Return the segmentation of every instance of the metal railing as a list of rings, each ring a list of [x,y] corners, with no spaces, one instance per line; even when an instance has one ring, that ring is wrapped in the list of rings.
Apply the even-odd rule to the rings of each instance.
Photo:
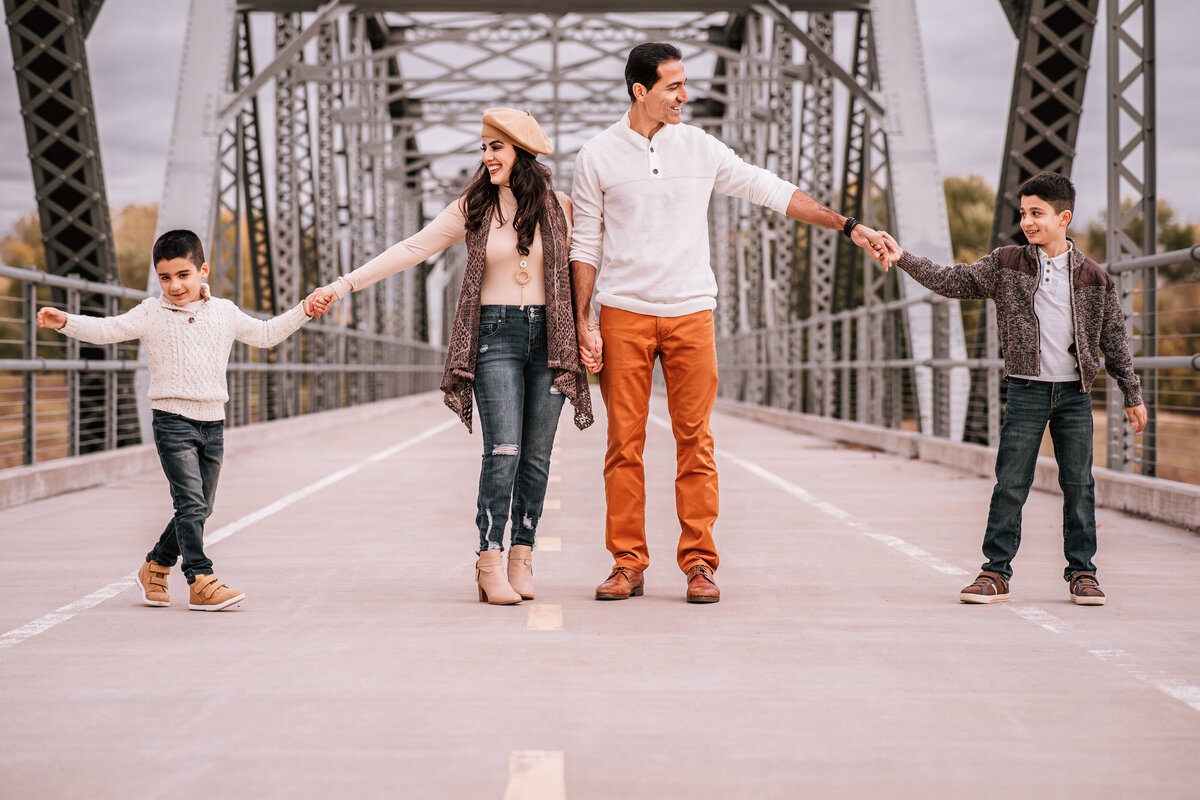
[[[907,339],[904,311],[918,305],[930,305],[936,337],[939,317],[949,305],[943,297],[931,296],[875,304],[827,316],[717,338],[720,396],[769,407],[944,437],[948,437],[952,375],[966,376],[971,387],[981,387],[965,410],[966,440],[997,446],[1004,403],[1002,370],[991,302],[961,302],[965,330],[975,330],[983,313],[991,334],[977,344],[968,333],[966,359],[942,358],[935,343],[933,358],[914,359]],[[1152,426],[1129,447],[1122,432],[1126,425],[1119,388],[1102,371],[1093,386],[1095,464],[1200,485],[1200,282],[1196,268],[1190,279],[1157,286],[1156,337],[1158,353],[1174,351],[1180,355],[1139,356],[1142,333],[1135,329],[1131,347]],[[1114,265],[1113,273],[1132,274],[1155,266],[1200,263],[1199,246]],[[831,359],[821,363],[812,360],[813,336],[819,324],[832,327]],[[930,380],[929,407],[922,415],[918,383]],[[883,331],[882,347],[867,336],[869,331]],[[1053,453],[1047,434],[1042,454]],[[816,391],[817,386],[831,387],[827,392]]]
[[[150,295],[145,292],[74,278],[57,277],[37,270],[0,266],[0,469],[141,443],[138,402],[132,378],[145,369],[137,341],[100,346],[103,358],[81,357],[81,348],[97,348],[35,325],[38,307],[53,306],[72,313],[117,314]],[[226,424],[237,426],[382,400],[438,388],[446,348],[313,320],[274,349],[266,350],[235,342],[228,367],[229,399]],[[326,354],[329,363],[314,363],[314,354]],[[80,302],[85,296],[94,302],[89,308]]]

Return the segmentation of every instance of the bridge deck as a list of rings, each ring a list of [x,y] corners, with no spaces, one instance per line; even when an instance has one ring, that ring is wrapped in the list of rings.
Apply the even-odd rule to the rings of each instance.
[[[1110,605],[1089,609],[1070,605],[1061,575],[1060,497],[1036,491],[1029,500],[1012,604],[964,606],[956,594],[975,572],[991,482],[942,467],[835,444],[716,414],[723,510],[719,525],[721,604],[687,606],[674,560],[673,449],[662,399],[655,399],[647,456],[652,556],[645,598],[603,604],[590,598],[611,563],[603,546],[602,421],[582,434],[562,420],[536,567],[538,599],[512,608],[476,603],[472,581],[474,493],[479,441],[453,422],[437,397],[387,403],[386,414],[227,455],[210,532],[218,576],[249,594],[239,611],[220,614],[188,613],[182,576],[173,573],[174,607],[142,607],[128,577],[170,513],[164,478],[158,474],[0,511],[0,657],[0,797],[211,797],[658,798],[1194,796],[1200,752],[1200,611],[1193,583],[1200,572],[1200,536],[1101,509],[1100,572]]]

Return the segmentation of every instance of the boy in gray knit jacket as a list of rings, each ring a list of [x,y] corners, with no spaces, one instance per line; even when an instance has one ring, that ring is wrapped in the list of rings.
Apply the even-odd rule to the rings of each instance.
[[[221,611],[239,604],[246,595],[230,588],[213,575],[212,563],[203,552],[203,524],[211,513],[223,454],[223,425],[228,394],[225,375],[231,347],[236,339],[258,348],[277,345],[312,317],[310,299],[281,315],[265,321],[248,316],[229,300],[213,298],[204,282],[209,270],[199,238],[192,231],[174,230],[161,235],[153,247],[153,260],[163,294],[147,299],[126,313],[109,318],[74,315],[49,307],[38,310],[38,325],[98,345],[140,338],[148,364],[153,433],[161,464],[169,482],[175,514],[135,575],[146,606],[169,606],[167,576],[179,557],[190,588],[190,610]]]
[[[1020,543],[1022,509],[1031,486],[1043,432],[1049,424],[1064,500],[1064,550],[1070,601],[1083,605],[1102,605],[1105,601],[1092,560],[1097,548],[1092,467],[1092,420],[1090,390],[1103,352],[1106,371],[1122,390],[1127,418],[1136,433],[1144,429],[1147,418],[1127,341],[1125,322],[1114,282],[1104,270],[1080,252],[1066,234],[1073,212],[1075,189],[1067,177],[1044,171],[1021,185],[1021,226],[1029,245],[1001,247],[972,264],[943,267],[905,252],[888,236],[892,259],[918,282],[943,297],[994,300],[1008,392],[996,465],[997,482],[993,490],[983,548],[986,561],[978,578],[959,593],[961,602],[988,603],[1010,599],[1011,564]]]

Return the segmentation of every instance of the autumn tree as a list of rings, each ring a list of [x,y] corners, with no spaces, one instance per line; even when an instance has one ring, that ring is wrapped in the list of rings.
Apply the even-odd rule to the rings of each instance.
[[[972,263],[989,252],[989,242],[993,221],[996,198],[996,191],[982,176],[971,175],[964,177],[952,176],[945,179],[943,185],[948,217],[954,259],[958,263]]]

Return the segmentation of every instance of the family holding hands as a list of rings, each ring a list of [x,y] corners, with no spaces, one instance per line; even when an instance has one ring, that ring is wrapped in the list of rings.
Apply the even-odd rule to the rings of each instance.
[[[179,557],[190,588],[190,609],[215,611],[234,607],[245,597],[216,578],[202,545],[204,523],[212,508],[222,455],[226,365],[233,341],[271,347],[346,296],[464,242],[467,258],[441,385],[446,403],[470,429],[478,405],[483,444],[475,522],[478,530],[476,577],[479,600],[503,606],[535,598],[531,560],[549,478],[550,455],[563,405],[570,400],[578,429],[594,422],[587,374],[596,374],[607,415],[605,542],[614,560],[610,574],[594,591],[597,601],[641,596],[648,559],[643,456],[655,359],[661,364],[677,451],[676,504],[680,528],[677,556],[690,604],[719,602],[714,526],[718,512],[718,480],[710,418],[718,387],[713,311],[718,288],[709,262],[708,205],[713,190],[758,204],[803,223],[839,230],[888,268],[895,263],[932,290],[953,297],[988,297],[996,302],[1009,389],[984,550],[987,561],[979,578],[959,595],[965,603],[1005,600],[1042,430],[1050,425],[1064,493],[1064,541],[1071,600],[1080,604],[1104,603],[1091,559],[1096,549],[1091,453],[1090,387],[1103,350],[1106,368],[1124,391],[1130,423],[1140,431],[1146,420],[1113,281],[1066,238],[1075,192],[1065,177],[1043,172],[1022,188],[1022,219],[1029,246],[1000,248],[972,265],[940,267],[903,251],[893,238],[819,204],[788,181],[746,162],[715,137],[680,120],[688,95],[682,53],[670,43],[644,43],[631,50],[624,70],[631,108],[620,120],[588,141],[576,157],[572,196],[553,191],[550,171],[536,157],[552,153],[552,143],[530,113],[502,107],[483,112],[480,166],[460,196],[424,228],[271,320],[256,320],[208,292],[202,246],[193,233],[173,230],[158,239],[152,256],[164,292],[113,318],[83,317],[44,307],[38,324],[96,344],[141,338],[149,366],[155,439],[176,512],[136,575],[146,605],[169,605],[167,576]],[[509,528],[507,564],[502,557]]]

